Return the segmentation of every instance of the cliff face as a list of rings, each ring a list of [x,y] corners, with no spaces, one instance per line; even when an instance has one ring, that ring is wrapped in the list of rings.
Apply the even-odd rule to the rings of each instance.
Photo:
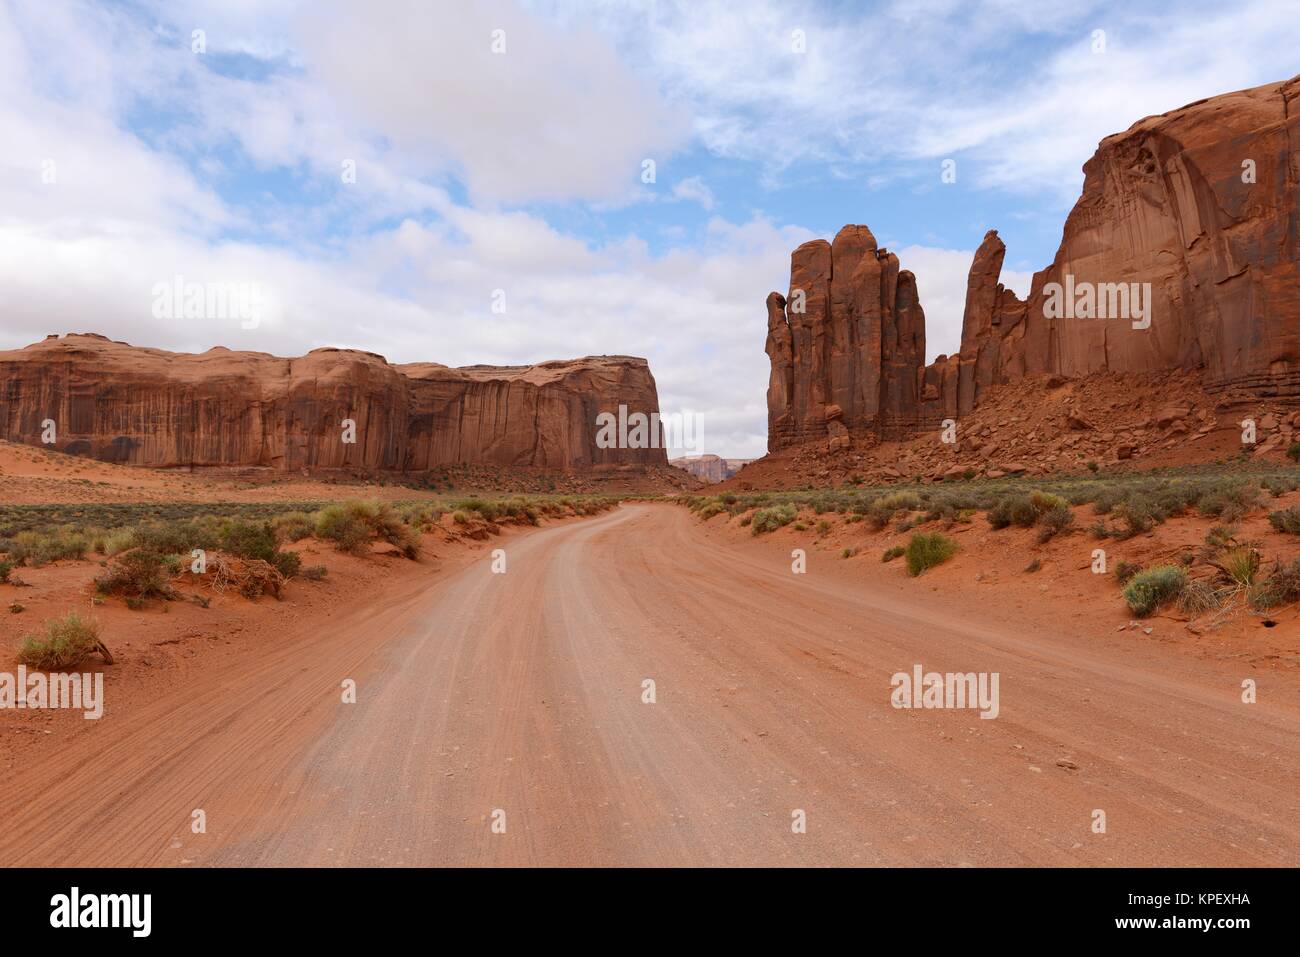
[[[655,383],[645,359],[605,356],[527,366],[450,368],[435,364],[391,365],[378,355],[351,350],[317,349],[298,359],[215,348],[197,356],[134,347],[95,335],[69,335],[0,354],[0,438],[40,445],[45,419],[54,421],[57,450],[119,463],[152,466],[260,466],[278,469],[353,469],[416,472],[450,464],[577,468],[621,464],[667,464],[664,449],[598,449],[596,415],[626,405],[629,412],[658,412]],[[344,419],[356,423],[353,436],[345,436]]]
[[[985,235],[970,269],[960,352],[925,367],[923,318],[909,272],[891,283],[888,267],[864,263],[864,243],[844,244],[843,263],[825,254],[826,243],[804,244],[792,256],[791,286],[813,285],[804,332],[779,295],[769,296],[769,451],[808,441],[845,442],[837,421],[853,436],[881,438],[969,414],[989,387],[1040,374],[1080,377],[1099,372],[1143,373],[1198,369],[1208,390],[1241,389],[1263,395],[1300,396],[1300,82],[1300,78],[1209,99],[1136,123],[1126,132],[1106,138],[1085,166],[1084,192],[1065,222],[1062,242],[1052,264],[1035,275],[1027,302],[998,282],[1006,249],[995,230]],[[878,276],[881,308],[865,307],[861,288]],[[833,247],[847,234],[871,236],[864,226],[842,230]],[[852,349],[835,348],[845,329]],[[841,416],[830,408],[847,395]]]
[[[918,413],[920,381],[916,373],[924,359],[924,319],[911,272],[901,271],[897,256],[881,248],[866,225],[846,225],[830,244],[821,239],[804,244],[793,252],[789,295],[769,294],[767,351],[772,366],[768,395],[769,417],[769,450],[828,437],[835,443],[846,443],[849,436],[871,431],[894,431],[912,425]]]

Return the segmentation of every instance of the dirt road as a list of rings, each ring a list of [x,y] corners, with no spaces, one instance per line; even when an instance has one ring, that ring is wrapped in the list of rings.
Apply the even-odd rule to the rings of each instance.
[[[0,797],[0,864],[199,865],[705,864],[788,865],[1294,865],[1300,862],[1300,714],[1262,688],[1259,704],[1242,704],[1237,682],[1160,667],[1160,657],[1135,660],[1030,627],[991,626],[978,608],[957,616],[918,584],[909,597],[859,578],[792,571],[787,553],[710,541],[683,508],[627,504],[601,518],[532,532],[508,543],[506,574],[492,574],[490,559],[349,611],[326,633],[291,635],[247,661],[229,663],[193,686],[79,736],[7,781]],[[974,710],[901,710],[890,706],[890,676],[919,664],[927,671],[999,672],[1000,714],[985,721]],[[341,684],[356,680],[357,702],[343,703]],[[207,833],[191,833],[195,810],[203,811]],[[655,703],[643,702],[645,679],[653,679]],[[1093,833],[1096,810],[1105,814],[1105,833]],[[791,828],[802,810],[807,833]]]

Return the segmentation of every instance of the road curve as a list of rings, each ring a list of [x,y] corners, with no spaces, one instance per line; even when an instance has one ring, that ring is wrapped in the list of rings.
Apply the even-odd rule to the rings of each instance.
[[[508,542],[506,574],[493,574],[490,559],[346,613],[328,632],[296,637],[220,669],[22,770],[0,794],[0,864],[177,865],[1294,865],[1300,862],[1300,714],[1241,702],[1232,692],[1174,679],[1159,668],[1035,633],[994,628],[856,580],[790,573],[789,559],[769,550],[728,547],[705,538],[686,509],[638,503],[588,521],[538,530]],[[890,676],[920,663],[926,670],[1000,673],[1000,714],[990,721],[969,710],[899,710],[890,704]],[[340,700],[346,677],[357,681],[356,704]],[[207,833],[191,833],[194,810],[202,809]],[[654,703],[644,702],[646,678],[654,682]],[[1095,833],[1096,810],[1105,814],[1105,833]]]

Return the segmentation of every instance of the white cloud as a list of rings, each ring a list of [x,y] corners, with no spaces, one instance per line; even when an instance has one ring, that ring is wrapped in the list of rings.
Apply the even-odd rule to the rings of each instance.
[[[477,199],[507,202],[617,197],[638,179],[643,158],[664,159],[684,143],[690,131],[685,111],[665,104],[652,86],[622,65],[608,41],[579,23],[563,31],[503,0],[477,0],[473,3],[433,4],[410,0],[373,0],[364,4],[339,2],[304,7],[298,26],[308,67],[361,126],[382,134],[406,152],[422,155],[434,163],[451,163]],[[494,41],[504,45],[504,52],[493,52]]]
[[[700,176],[692,176],[680,180],[673,185],[672,195],[680,199],[698,203],[701,207],[707,211],[713,210],[716,204],[712,191]]]

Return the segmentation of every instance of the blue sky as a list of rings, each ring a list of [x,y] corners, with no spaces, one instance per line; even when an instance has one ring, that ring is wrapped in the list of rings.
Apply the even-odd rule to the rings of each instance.
[[[1300,11],[1293,0],[1146,3],[908,0],[896,3],[444,2],[12,2],[0,3],[0,348],[20,347],[51,332],[96,331],[141,345],[201,351],[217,344],[290,356],[326,344],[371,350],[395,362],[520,363],[606,352],[649,357],[664,411],[700,414],[708,449],[733,456],[760,455],[765,446],[765,294],[787,287],[789,250],[850,222],[865,223],[917,275],[932,357],[957,347],[966,270],[985,229],[997,228],[1008,246],[1005,282],[1024,293],[1033,272],[1050,262],[1082,180],[1081,167],[1103,136],[1196,99],[1300,73]],[[152,286],[179,275],[192,282],[258,282],[275,306],[256,330],[225,320],[157,321],[150,310]],[[943,161],[955,161],[956,182],[941,181]],[[655,182],[641,181],[644,161],[655,161]],[[491,311],[496,291],[504,291],[505,313]]]

